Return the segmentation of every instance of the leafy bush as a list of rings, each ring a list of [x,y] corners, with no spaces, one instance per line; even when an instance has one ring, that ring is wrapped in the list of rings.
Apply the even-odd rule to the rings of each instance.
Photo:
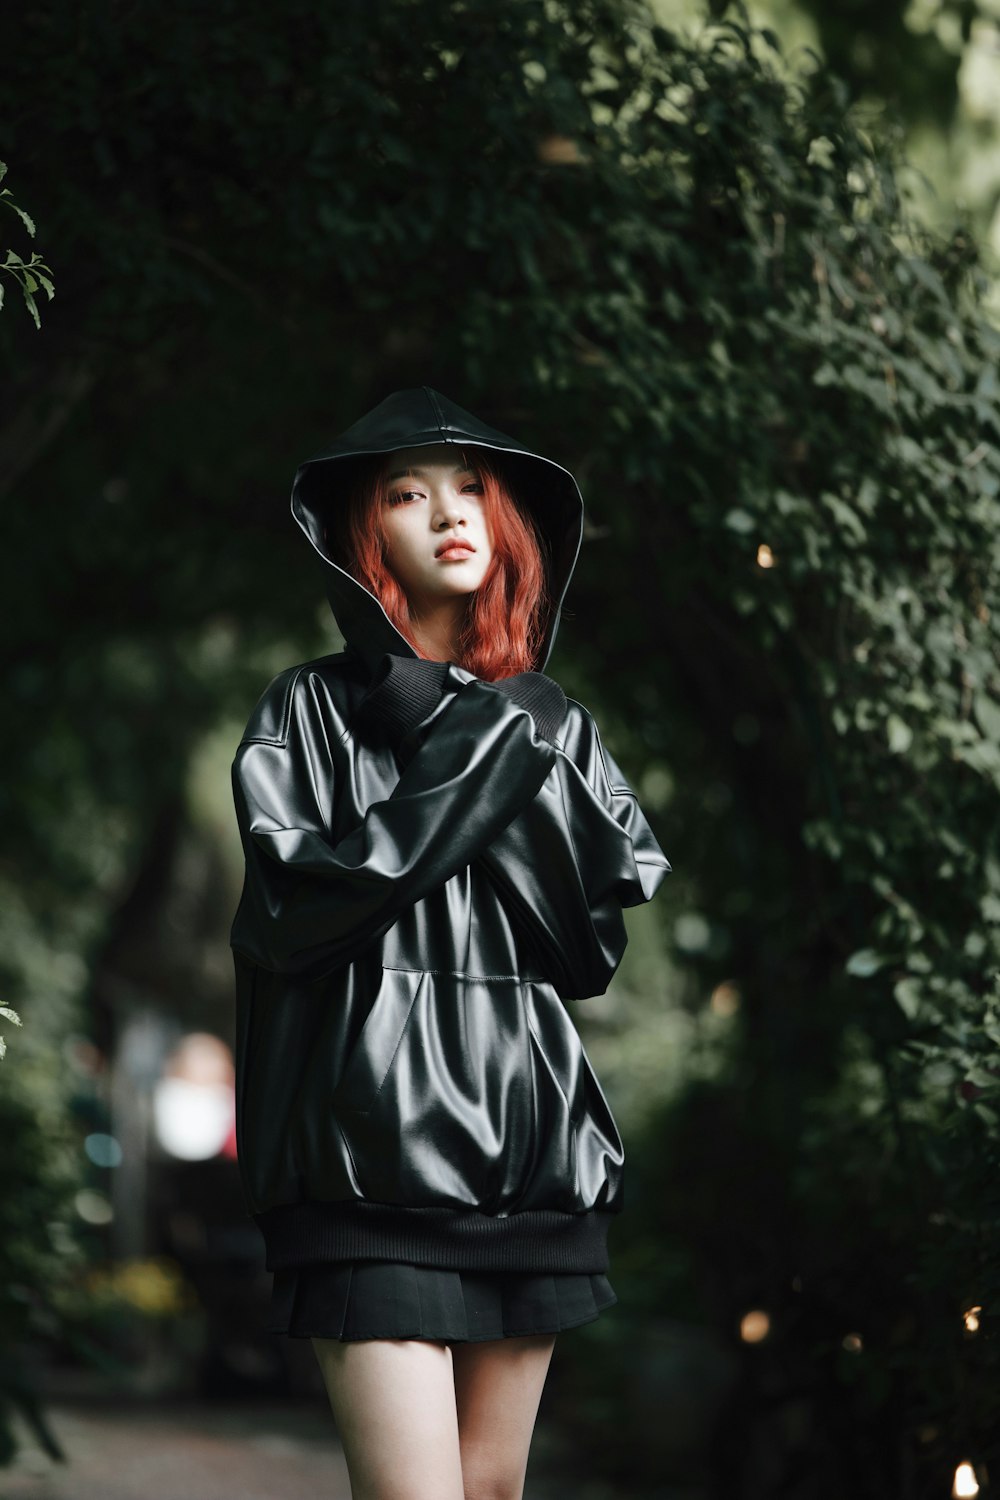
[[[40,316],[35,298],[39,290],[44,290],[50,302],[54,295],[54,284],[51,278],[51,268],[34,251],[27,262],[16,250],[8,249],[0,267],[20,288],[24,302],[34,322],[36,329],[40,327]],[[5,188],[0,191],[0,205],[7,207],[16,214],[27,233],[33,237],[36,231],[34,222],[24,209],[17,205],[10,190]],[[0,308],[3,304],[5,291],[4,280],[0,277]],[[7,165],[0,161],[0,182],[6,176]]]
[[[6,1144],[0,1156],[0,1200],[3,1228],[0,1238],[0,1444],[0,1467],[9,1462],[16,1447],[11,1419],[16,1409],[32,1427],[39,1441],[54,1458],[64,1457],[45,1420],[27,1356],[31,1344],[49,1340],[61,1330],[62,1320],[53,1308],[53,1293],[83,1260],[70,1228],[74,1218],[72,1197],[78,1183],[77,1151],[64,1112],[40,1106],[40,1091],[7,1061],[0,1090],[0,1135]]]

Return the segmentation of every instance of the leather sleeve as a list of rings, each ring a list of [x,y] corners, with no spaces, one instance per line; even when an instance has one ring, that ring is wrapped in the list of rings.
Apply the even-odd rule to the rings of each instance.
[[[315,979],[346,963],[388,930],[399,914],[473,861],[520,809],[530,802],[552,769],[558,750],[536,733],[530,714],[479,681],[449,676],[449,689],[430,718],[431,726],[388,798],[370,804],[359,827],[336,841],[329,828],[337,791],[331,742],[339,726],[329,724],[304,673],[281,674],[254,714],[232,764],[233,794],[247,866],[243,894],[232,928],[231,945],[266,969]],[[284,707],[275,707],[283,678]]]
[[[622,909],[649,901],[672,868],[651,830],[632,788],[603,744],[591,714],[573,700],[555,767],[536,797],[496,837],[480,858],[509,914],[562,999],[581,999],[605,993],[628,944]]]

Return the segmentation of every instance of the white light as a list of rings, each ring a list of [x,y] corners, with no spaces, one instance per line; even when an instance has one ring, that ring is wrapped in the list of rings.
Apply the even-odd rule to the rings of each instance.
[[[953,1500],[959,1500],[959,1497],[970,1497],[978,1495],[980,1488],[971,1462],[963,1461],[956,1468],[952,1492]]]
[[[231,1131],[234,1106],[234,1090],[230,1084],[200,1084],[176,1077],[165,1077],[156,1085],[153,1096],[153,1114],[156,1137],[163,1149],[173,1156],[185,1160],[207,1160],[219,1154]]]

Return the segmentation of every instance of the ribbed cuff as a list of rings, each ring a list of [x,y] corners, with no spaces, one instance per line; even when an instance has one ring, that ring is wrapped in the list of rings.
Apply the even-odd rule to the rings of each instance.
[[[562,688],[557,682],[541,673],[527,672],[493,682],[491,685],[512,699],[531,713],[540,734],[549,741],[553,741],[566,713],[567,701]]]
[[[272,1271],[300,1265],[366,1258],[402,1260],[444,1268],[471,1270],[604,1273],[609,1269],[607,1234],[615,1213],[597,1209],[577,1214],[552,1210],[527,1210],[499,1217],[476,1210],[453,1210],[385,1204],[363,1200],[307,1201],[273,1207],[253,1216],[266,1242],[266,1268]]]
[[[415,658],[405,658],[387,654],[362,702],[363,712],[379,719],[394,739],[400,738],[430,714],[440,701],[448,670],[448,663]]]

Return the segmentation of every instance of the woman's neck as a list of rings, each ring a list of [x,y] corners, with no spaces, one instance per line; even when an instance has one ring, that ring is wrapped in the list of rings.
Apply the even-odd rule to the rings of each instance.
[[[432,660],[449,661],[457,659],[461,632],[467,606],[464,597],[438,601],[418,611],[411,606],[410,619],[411,632],[420,649]]]

